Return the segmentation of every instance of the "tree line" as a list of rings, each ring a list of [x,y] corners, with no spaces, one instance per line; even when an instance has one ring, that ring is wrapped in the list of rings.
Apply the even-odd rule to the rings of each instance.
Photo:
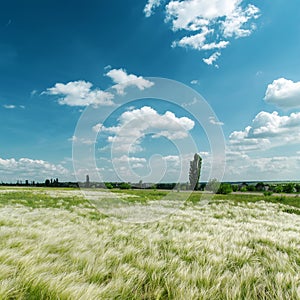
[[[200,182],[202,163],[202,157],[197,153],[195,153],[193,158],[190,162],[189,175],[189,182],[183,183],[143,183],[140,179],[140,182],[135,184],[128,182],[91,182],[88,174],[85,181],[86,182],[60,182],[58,178],[52,179],[46,179],[43,183],[27,180],[23,181],[19,180],[15,183],[7,183],[1,182],[0,185],[5,186],[25,186],[48,187],[61,187],[84,188],[104,188],[111,189],[115,188],[122,189],[155,189],[172,190],[176,189],[177,191],[186,190],[207,191],[222,194],[228,194],[232,192],[262,192],[266,195],[270,195],[273,193],[300,193],[300,183],[289,182],[285,183],[266,183],[262,182],[252,183],[243,182],[239,183],[230,183],[220,182],[216,179],[211,179],[207,182]]]

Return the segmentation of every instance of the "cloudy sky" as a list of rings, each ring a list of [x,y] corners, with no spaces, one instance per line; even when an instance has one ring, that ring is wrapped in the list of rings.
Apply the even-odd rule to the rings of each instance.
[[[196,150],[203,158],[203,181],[213,175],[214,161],[223,151],[226,165],[223,179],[232,181],[249,180],[300,180],[300,41],[299,4],[297,0],[250,1],[234,0],[189,0],[173,1],[163,0],[99,1],[14,0],[2,2],[0,14],[0,181],[35,180],[43,181],[50,177],[69,180],[83,179],[86,174],[96,172],[103,180],[154,181],[187,181],[187,164]],[[180,89],[170,87],[164,92],[164,82],[158,81],[154,77],[166,78],[178,82]],[[163,100],[158,91],[158,86],[161,93],[173,103]],[[205,107],[204,98],[210,112],[204,115]],[[200,95],[192,98],[192,89]],[[225,140],[220,143],[220,129]]]

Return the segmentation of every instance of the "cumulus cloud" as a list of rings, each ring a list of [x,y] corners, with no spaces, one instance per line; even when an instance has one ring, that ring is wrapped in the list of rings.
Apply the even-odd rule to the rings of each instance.
[[[132,173],[128,170],[131,168],[133,169],[144,168],[146,167],[147,160],[145,158],[141,157],[136,157],[125,155],[122,156],[113,158],[112,161],[116,169],[120,171],[121,170],[122,172],[122,170],[126,172],[125,174],[129,174]]]
[[[251,24],[251,26],[245,28],[244,26],[252,19],[257,19],[259,16],[259,9],[253,5],[249,4],[246,8],[247,9],[243,9],[240,7],[236,7],[236,9],[229,15],[226,18],[222,23],[224,37],[229,38],[227,37],[232,37],[239,38],[249,36],[255,29],[255,24]]]
[[[17,159],[13,158],[7,159],[0,158],[0,171],[2,175],[2,181],[10,181],[14,182],[17,180],[44,180],[48,177],[59,177],[61,176],[66,177],[69,175],[69,171],[59,164],[53,164],[43,160],[36,160],[28,158],[23,158]]]
[[[172,43],[172,47],[178,46],[185,47],[189,47],[196,50],[208,50],[226,48],[229,43],[228,41],[221,41],[217,43],[215,42],[209,43],[205,43],[207,35],[212,32],[206,28],[204,28],[202,32],[198,34],[184,37],[180,40]]]
[[[282,145],[283,146],[291,143],[300,144],[300,113],[292,113],[288,116],[280,116],[277,111],[270,113],[262,111],[253,119],[252,124],[248,126],[242,131],[235,131],[230,135],[229,140],[230,145],[236,149],[245,151],[266,149]]]
[[[117,93],[121,95],[125,94],[125,90],[127,87],[134,86],[142,90],[149,88],[154,85],[154,83],[150,81],[145,79],[141,76],[137,76],[133,74],[127,74],[126,70],[122,69],[113,69],[108,71],[105,75],[109,77],[117,84],[112,87],[117,91]]]
[[[225,39],[234,38],[239,38],[249,36],[255,30],[256,26],[254,22],[259,16],[260,10],[252,4],[245,5],[242,0],[185,0],[181,1],[173,0],[167,3],[165,7],[166,17],[165,22],[171,22],[173,31],[178,31],[193,32],[193,35],[186,35],[178,41],[173,42],[172,46],[187,47],[201,51],[205,50],[222,49],[227,47],[230,43]],[[156,1],[149,1],[145,8],[148,17],[152,15]],[[157,1],[159,6],[162,1]]]
[[[76,81],[70,82],[66,84],[60,83],[56,83],[54,87],[48,88],[45,94],[62,96],[58,99],[58,103],[62,105],[75,106],[87,106],[92,105],[96,107],[101,106],[108,106],[113,105],[113,98],[114,98],[113,94],[103,91],[99,89],[92,89],[92,83],[80,80],[81,81]]]
[[[300,158],[296,156],[291,156],[277,155],[268,156],[252,157],[242,152],[238,151],[232,151],[228,150],[226,154],[226,178],[223,180],[233,181],[256,180],[295,180],[295,178],[299,178],[300,164]]]
[[[179,167],[180,165],[180,164],[182,157],[179,155],[167,155],[169,156],[164,156],[162,157],[164,161],[165,161],[172,164],[175,167]]]
[[[153,14],[153,10],[158,7],[162,4],[163,0],[148,0],[148,1],[145,7],[144,8],[144,12],[146,17],[149,17]]]
[[[239,4],[240,0],[213,0],[209,1],[201,0],[186,0],[184,1],[171,1],[166,5],[167,20],[171,21],[172,23],[173,30],[178,30],[182,29],[189,30],[199,30],[203,25],[207,25],[209,21],[215,19],[219,17],[231,15],[235,9]]]
[[[217,52],[213,53],[209,58],[205,58],[204,57],[203,62],[209,65],[211,65],[218,59],[221,54],[220,52]]]
[[[205,25],[201,30],[201,32],[197,34],[183,37],[180,41],[177,41],[173,42],[172,47],[178,46],[185,47],[189,46],[194,49],[201,50],[204,45],[205,45],[206,37],[209,34],[213,32],[213,30],[209,30]]]
[[[93,130],[99,133],[109,134],[107,141],[113,144],[113,148],[115,151],[126,152],[137,152],[142,150],[141,145],[140,147],[141,140],[147,133],[151,134],[153,138],[157,138],[163,136],[169,139],[173,140],[186,138],[188,136],[189,132],[195,125],[194,121],[186,117],[176,117],[173,112],[168,111],[163,114],[160,114],[155,110],[147,105],[142,108],[124,112],[119,118],[119,125],[111,127],[106,127],[102,124],[96,124],[93,128]]]
[[[288,109],[291,108],[295,108],[300,107],[300,82],[294,82],[290,80],[284,78],[280,78],[276,80],[275,80],[270,84],[268,86],[265,95],[264,100],[269,103],[274,104],[279,107]]]

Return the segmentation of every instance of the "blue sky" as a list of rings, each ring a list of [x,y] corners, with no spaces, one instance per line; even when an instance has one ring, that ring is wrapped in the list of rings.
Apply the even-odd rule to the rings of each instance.
[[[211,177],[214,158],[210,144],[214,136],[206,136],[198,121],[201,110],[200,101],[187,105],[194,100],[183,94],[177,106],[151,97],[132,102],[130,98],[137,93],[140,97],[149,96],[157,83],[149,77],[167,78],[186,85],[204,97],[214,114],[202,121],[223,131],[226,167],[223,180],[300,180],[300,44],[299,5],[297,1],[184,0],[180,1],[141,0],[123,1],[28,1],[13,0],[2,4],[0,14],[0,181],[33,180],[42,181],[50,177],[58,177],[62,180],[82,180],[87,172],[92,173],[84,159],[73,169],[72,149],[81,143],[88,146],[95,155],[96,169],[105,180],[119,179],[133,181],[139,179],[146,180],[187,181],[186,167],[195,149],[191,147],[182,152],[178,147],[189,139],[195,141],[196,149],[203,158],[203,181]],[[92,109],[94,118],[85,130],[98,134],[93,143],[87,138],[75,136],[79,120],[85,113],[88,119]],[[125,142],[122,126],[134,134]],[[111,140],[119,140],[125,148],[120,150]],[[112,116],[104,119],[106,113]]]

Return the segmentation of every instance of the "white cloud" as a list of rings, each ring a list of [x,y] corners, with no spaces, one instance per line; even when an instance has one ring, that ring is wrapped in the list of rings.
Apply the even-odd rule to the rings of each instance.
[[[145,158],[141,157],[136,157],[125,155],[122,156],[113,158],[112,161],[114,165],[115,170],[119,171],[117,173],[121,172],[122,176],[126,178],[126,176],[127,176],[131,177],[132,173],[131,169],[137,169],[142,168],[145,170],[147,166],[147,161]]]
[[[58,95],[63,97],[58,100],[58,103],[62,105],[75,106],[85,106],[92,105],[96,107],[101,106],[106,106],[113,105],[113,98],[114,98],[113,94],[103,91],[99,89],[92,89],[92,85],[90,82],[82,81],[74,81],[66,84],[60,83],[56,83],[54,87],[47,89],[46,94],[53,95]]]
[[[219,121],[214,118],[216,117],[209,117],[209,122],[214,125],[223,126],[224,124],[224,123]]]
[[[221,41],[217,43],[215,42],[213,42],[208,44],[204,44],[202,48],[202,50],[208,50],[219,49],[226,48],[229,43],[228,41]]]
[[[185,47],[189,46],[190,47],[194,49],[201,50],[203,46],[205,43],[207,35],[208,35],[214,32],[213,31],[212,28],[210,31],[207,27],[203,27],[201,31],[202,32],[195,35],[183,37],[180,41],[174,42],[173,41],[172,47],[178,46]]]
[[[56,165],[43,160],[35,160],[27,158],[23,158],[17,159],[13,158],[7,159],[0,158],[0,171],[2,176],[1,180],[11,182],[15,182],[18,180],[44,180],[48,177],[56,178],[61,176],[64,178],[69,176],[70,174],[68,170],[64,168],[61,164]]]
[[[196,99],[198,98],[193,98],[193,100],[189,102],[183,103],[182,106],[185,107],[192,106],[200,101]]]
[[[202,0],[187,0],[183,1],[171,1],[166,5],[167,20],[172,20],[173,30],[178,30],[182,29],[189,30],[199,30],[204,24],[206,25],[209,21],[217,18],[231,15],[239,4],[241,0],[212,0],[208,1]]]
[[[139,163],[134,163],[133,165],[132,163],[132,168],[135,169],[140,168],[144,168],[145,166],[143,164]]]
[[[142,90],[149,88],[154,85],[154,83],[150,81],[145,79],[141,76],[137,76],[133,74],[127,74],[126,70],[122,69],[113,69],[106,73],[106,75],[112,79],[114,83],[116,83],[117,84],[112,87],[117,91],[118,94],[122,95],[126,92],[124,91],[127,87],[134,86]]]
[[[284,146],[288,144],[300,144],[300,113],[293,113],[288,116],[281,116],[276,112],[270,113],[262,111],[254,118],[251,125],[246,127],[243,131],[234,131],[230,136],[229,142],[232,147],[237,150],[249,151],[250,150],[260,150],[280,146]]]
[[[74,135],[72,137],[67,140],[74,143],[89,145],[93,145],[95,142],[94,140],[85,138],[79,138]]]
[[[210,31],[207,27],[203,27],[201,33],[195,34],[196,35],[186,36],[184,37],[180,40],[172,43],[172,47],[180,46],[181,47],[189,47],[196,50],[209,50],[226,48],[229,43],[228,41],[223,41],[207,43],[206,44],[207,36],[215,32],[211,29]]]
[[[25,109],[25,106],[23,105],[16,106],[16,105],[9,104],[5,104],[2,106],[6,109],[13,109],[18,108]]]
[[[292,80],[288,80],[284,78],[280,78],[276,80],[275,80],[270,84],[268,86],[265,95],[264,99],[266,102],[274,104],[279,107],[284,108],[293,108],[300,107],[300,82],[293,82]]]
[[[194,127],[195,123],[190,119],[186,117],[176,117],[174,113],[168,111],[161,115],[151,107],[145,106],[142,108],[124,112],[119,118],[119,125],[112,127],[106,127],[101,124],[96,124],[93,128],[94,132],[113,134],[113,135],[108,136],[107,141],[113,144],[113,150],[121,152],[137,152],[142,150],[141,145],[140,147],[141,140],[147,133],[151,134],[153,138],[163,136],[173,140],[186,138],[188,136],[188,132]]]
[[[238,7],[222,22],[223,30],[224,37],[229,38],[227,37],[232,37],[239,38],[249,36],[255,29],[255,25],[253,24],[249,27],[243,28],[245,24],[247,24],[249,20],[253,19],[257,19],[259,16],[259,9],[253,5],[249,4],[247,8],[243,10],[242,7]]]
[[[200,82],[197,80],[192,80],[190,83],[194,85],[198,84]]]
[[[153,13],[153,10],[161,5],[161,3],[165,0],[148,0],[148,2],[145,7],[144,10],[145,15],[146,17],[150,17]]]
[[[200,33],[195,35],[183,37],[181,40],[173,42],[172,47],[178,46],[185,47],[189,47],[196,50],[208,50],[226,48],[229,43],[228,41],[221,41],[217,43],[214,42],[205,44],[206,39],[206,35],[211,31],[204,31]]]
[[[8,105],[6,104],[2,106],[7,109],[13,109],[17,107],[14,105]]]
[[[102,123],[99,123],[94,126],[92,128],[94,132],[98,133],[104,128],[105,128]]]
[[[145,163],[148,161],[145,158],[129,156],[128,155],[124,155],[120,157],[113,158],[113,162],[116,163],[135,163],[135,164],[139,163],[140,164]]]
[[[163,159],[164,160],[167,162],[172,163],[175,167],[179,167],[180,165],[180,164],[182,157],[178,155],[167,155],[169,156],[164,156]]]
[[[209,64],[207,65],[212,65],[219,57],[221,54],[220,52],[216,52],[214,53],[210,56],[211,57],[205,59],[205,58],[203,59],[204,63]]]
[[[190,47],[196,50],[209,50],[226,48],[230,43],[224,39],[231,38],[239,38],[249,36],[255,30],[256,26],[254,22],[259,16],[260,9],[252,4],[244,5],[243,0],[184,0],[182,1],[174,0],[168,2],[165,7],[166,17],[165,22],[171,22],[173,31],[182,31],[193,32],[193,35],[186,35],[179,40],[172,43],[172,47],[178,46],[181,47]],[[146,16],[150,16],[153,12],[151,3],[157,1],[149,1],[146,7],[149,12]]]
[[[270,157],[266,156],[252,157],[242,152],[238,151],[235,152],[231,151],[227,151],[226,156],[226,178],[223,180],[233,180],[237,181],[252,180],[258,181],[259,180],[295,180],[299,179],[300,163],[299,157],[295,156],[273,155]]]
[[[137,128],[137,130],[144,130],[148,129],[153,130],[158,130],[156,136],[165,136],[171,139],[179,139],[184,138],[188,136],[188,131],[192,129],[195,123],[190,118],[184,117],[177,118],[173,112],[168,111],[161,115],[156,112],[152,107],[145,106],[140,109],[137,109],[130,111],[125,112],[121,115],[120,120],[122,124],[131,124],[132,129]]]

